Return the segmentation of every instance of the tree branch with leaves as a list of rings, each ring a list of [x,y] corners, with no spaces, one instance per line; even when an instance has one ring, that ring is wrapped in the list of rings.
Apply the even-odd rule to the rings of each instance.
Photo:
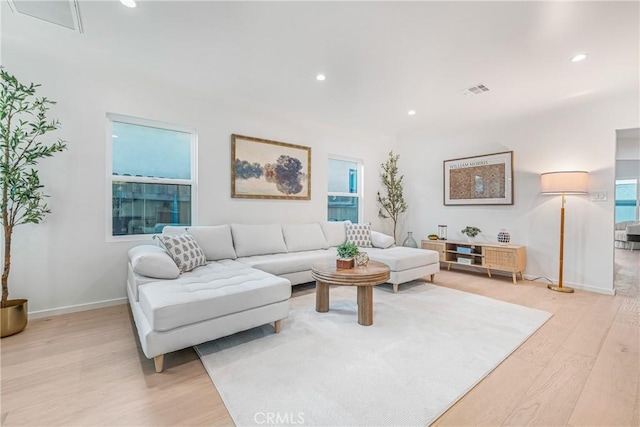
[[[50,210],[45,202],[47,195],[43,192],[36,166],[41,159],[50,157],[55,153],[66,149],[66,142],[59,139],[55,143],[47,144],[40,141],[40,137],[59,128],[61,124],[56,120],[47,121],[47,111],[56,103],[44,97],[36,97],[36,89],[40,86],[32,83],[25,85],[19,82],[16,77],[0,68],[0,81],[1,85],[0,98],[0,182],[2,198],[0,207],[4,241],[4,259],[2,275],[2,292],[1,307],[5,308],[8,298],[8,281],[11,265],[11,251],[14,226],[30,223],[39,224]]]
[[[387,195],[383,196],[378,190],[377,195],[377,201],[380,206],[378,216],[382,219],[392,219],[393,223],[393,233],[394,241],[396,241],[397,225],[400,214],[404,213],[408,207],[404,199],[403,192],[403,181],[404,175],[398,176],[398,164],[399,155],[395,155],[390,150],[389,156],[386,162],[381,164],[381,180]]]

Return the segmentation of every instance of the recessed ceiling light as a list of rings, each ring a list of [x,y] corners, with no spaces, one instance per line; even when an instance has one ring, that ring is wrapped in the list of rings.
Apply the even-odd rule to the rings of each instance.
[[[587,54],[581,53],[583,54],[579,54],[572,57],[571,60],[573,62],[578,62],[583,60],[587,58]]]
[[[412,116],[416,114],[416,111],[414,110],[409,110],[408,113],[408,115]]]
[[[136,6],[136,1],[134,0],[120,0],[121,3],[126,6],[131,8],[135,8]]]
[[[320,81],[324,81],[326,78],[327,77],[323,74],[318,74],[316,77],[317,80]]]

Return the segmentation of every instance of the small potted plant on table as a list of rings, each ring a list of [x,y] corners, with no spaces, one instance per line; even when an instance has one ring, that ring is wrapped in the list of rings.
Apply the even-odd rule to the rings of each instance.
[[[480,229],[474,226],[466,226],[462,231],[461,229],[461,233],[467,236],[469,243],[475,243],[475,239],[476,237],[481,231]]]
[[[345,243],[338,246],[337,249],[338,255],[337,264],[337,268],[342,269],[349,269],[354,267],[355,263],[355,258],[359,251],[358,247],[352,243]]]

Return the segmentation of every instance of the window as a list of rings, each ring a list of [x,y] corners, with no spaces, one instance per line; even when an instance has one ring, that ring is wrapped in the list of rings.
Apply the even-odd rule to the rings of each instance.
[[[639,220],[639,206],[638,202],[639,198],[639,192],[640,188],[638,184],[640,180],[634,179],[627,180],[616,180],[615,195],[615,222],[634,221]]]
[[[328,163],[328,221],[338,221],[349,220],[355,223],[361,222],[361,211],[363,190],[362,187],[363,163],[359,160],[337,157],[330,157]]]
[[[196,137],[195,131],[179,126],[123,116],[108,114],[110,140],[108,157],[110,176],[109,197],[111,201],[108,227],[110,236],[139,235],[144,234],[159,233],[165,225],[191,225],[194,220],[196,176],[195,165]]]

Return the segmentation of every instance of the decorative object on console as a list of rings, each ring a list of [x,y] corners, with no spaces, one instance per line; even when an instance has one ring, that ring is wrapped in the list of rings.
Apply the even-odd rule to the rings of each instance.
[[[439,239],[437,234],[430,234],[426,237],[430,240],[437,240]]]
[[[359,252],[356,256],[355,261],[356,259],[356,264],[359,266],[366,266],[369,262],[370,260],[368,254],[365,252]]]
[[[9,300],[8,280],[11,264],[11,251],[14,227],[23,224],[39,224],[50,210],[45,202],[46,195],[42,191],[37,165],[39,161],[66,149],[66,142],[60,139],[49,145],[40,141],[40,137],[61,127],[58,120],[47,121],[47,113],[51,105],[56,103],[44,97],[40,98],[36,97],[36,89],[40,86],[32,83],[25,85],[19,82],[17,78],[0,67],[1,98],[0,103],[0,163],[2,171],[0,182],[2,189],[1,213],[0,220],[3,228],[4,258],[2,278],[2,295],[0,307],[1,338],[21,332],[27,326],[27,299]]]
[[[355,267],[355,257],[358,255],[359,251],[358,247],[352,243],[347,242],[338,246],[336,249],[339,257],[336,263],[337,268],[342,269],[349,269]]]
[[[416,248],[418,247],[418,245],[416,241],[413,237],[413,233],[412,232],[408,232],[408,234],[406,238],[403,242],[402,246]]]
[[[548,288],[555,291],[569,293],[574,292],[573,289],[563,286],[564,231],[565,206],[566,200],[565,195],[570,194],[588,194],[588,172],[582,171],[560,171],[558,172],[550,172],[541,174],[541,193],[547,195],[561,195],[562,197],[560,218],[559,271],[558,285],[548,285]]]
[[[501,229],[498,234],[497,237],[498,243],[506,245],[509,244],[510,240],[510,233],[505,229]]]
[[[385,188],[387,195],[383,197],[379,191],[377,193],[377,201],[380,206],[378,214],[379,218],[384,219],[392,218],[393,223],[393,233],[394,243],[397,242],[397,224],[400,214],[405,212],[408,208],[403,196],[403,175],[398,177],[398,170],[397,163],[400,155],[395,155],[390,150],[389,157],[386,162],[381,164],[381,177],[382,183]]]
[[[513,151],[503,152],[479,156],[462,158],[444,161],[444,205],[513,205]]]
[[[469,243],[471,243],[475,242],[476,235],[477,236],[481,231],[480,229],[474,226],[466,226],[462,231],[461,229],[461,233],[467,236]]]
[[[438,225],[438,239],[441,240],[447,240],[447,225]]]
[[[232,137],[231,194],[233,198],[281,199],[302,200],[311,200],[311,148],[303,146],[243,136],[234,134]]]

